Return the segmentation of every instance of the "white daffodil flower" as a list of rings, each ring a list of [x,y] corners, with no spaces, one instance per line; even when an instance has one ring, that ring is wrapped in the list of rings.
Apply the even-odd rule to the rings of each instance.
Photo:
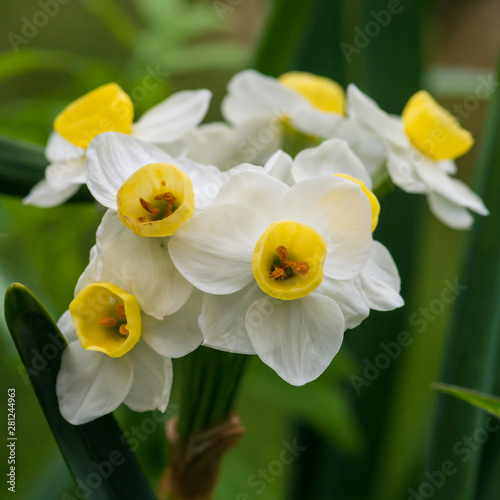
[[[182,357],[198,347],[203,339],[196,321],[201,305],[201,294],[195,294],[181,311],[161,321],[146,314],[136,297],[112,283],[100,282],[91,282],[95,260],[86,271],[86,278],[89,282],[77,292],[68,310],[57,323],[69,343],[63,353],[56,385],[60,411],[64,418],[74,425],[84,424],[115,410],[122,402],[134,411],[165,410],[169,399],[172,381],[172,358]]]
[[[338,139],[331,139],[314,148],[305,149],[293,159],[282,151],[276,152],[265,165],[264,169],[267,173],[291,186],[297,182],[325,177],[336,176],[342,177],[358,184],[366,195],[372,208],[372,232],[377,227],[380,211],[380,205],[377,198],[372,192],[372,181],[367,169],[345,141]],[[400,307],[405,304],[400,294],[401,283],[397,267],[389,252],[385,246],[375,240],[372,252],[366,265],[354,279],[370,309],[385,311]],[[348,329],[358,325],[360,321],[347,324]]]
[[[197,126],[206,115],[212,94],[208,90],[184,91],[174,94],[145,113],[137,122],[133,123],[133,104],[129,96],[114,82],[97,88],[70,104],[59,114],[54,123],[54,130],[49,138],[46,150],[46,156],[50,163],[46,170],[44,179],[34,186],[32,190],[24,200],[24,204],[30,204],[42,207],[51,207],[62,203],[74,195],[86,180],[86,150],[93,138],[104,132],[114,131],[132,135],[144,141],[160,145],[165,148],[177,148],[182,137]]]
[[[372,251],[372,211],[367,197],[357,183],[335,176],[304,181],[291,187],[265,174],[248,171],[235,174],[224,184],[210,208],[187,221],[172,237],[169,244],[171,257],[179,271],[196,287],[206,293],[199,322],[207,345],[224,350],[257,355],[285,380],[294,385],[302,385],[318,377],[327,367],[340,348],[346,326],[357,323],[370,313],[361,291],[353,280],[366,265]]]
[[[208,208],[225,178],[215,167],[201,166],[188,159],[173,159],[163,150],[124,134],[109,132],[100,135],[93,140],[87,151],[88,185],[91,192],[100,203],[109,209],[105,215],[97,232],[95,273],[100,281],[111,281],[136,296],[146,313],[158,319],[174,313],[184,305],[193,291],[193,287],[176,269],[169,255],[168,242],[171,235],[196,212]]]
[[[374,101],[364,94],[355,85],[350,85],[348,89],[347,107],[349,116],[357,123],[358,129],[377,137],[385,144],[386,152],[387,168],[393,182],[406,192],[426,194],[430,208],[436,217],[444,223],[455,229],[467,229],[473,224],[473,218],[469,210],[487,216],[488,211],[479,197],[462,182],[449,176],[456,173],[456,166],[453,160],[466,153],[474,143],[470,133],[461,128],[457,120],[447,111],[436,103],[426,91],[419,91],[408,102],[400,118],[389,115],[382,111]],[[356,152],[356,145],[350,144]]]

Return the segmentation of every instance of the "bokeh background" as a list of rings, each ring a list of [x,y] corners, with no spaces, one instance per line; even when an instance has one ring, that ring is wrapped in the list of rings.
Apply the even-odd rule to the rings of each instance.
[[[470,0],[400,1],[405,9],[348,61],[342,51],[341,42],[350,43],[377,11],[387,8],[387,1],[314,1],[298,49],[285,58],[281,49],[294,35],[296,15],[292,10],[273,34],[265,30],[273,2],[266,0],[75,0],[38,2],[19,0],[0,4],[0,134],[44,145],[56,115],[67,103],[103,83],[116,80],[132,97],[137,116],[176,90],[208,88],[215,94],[206,121],[220,120],[219,105],[231,74],[254,64],[272,76],[294,68],[325,74],[345,85],[353,81],[389,111],[399,114],[410,95],[423,86],[456,114],[464,127],[472,131],[480,145],[486,105],[483,96],[476,97],[478,86],[490,81],[500,43],[500,0]],[[396,192],[383,201],[381,223],[375,236],[388,245],[401,271],[406,306],[402,310],[381,314],[373,313],[358,330],[347,332],[345,346],[322,378],[302,388],[290,388],[256,358],[251,362],[238,405],[247,433],[239,447],[227,455],[217,493],[217,499],[308,500],[339,499],[394,500],[408,497],[408,488],[418,484],[424,469],[436,396],[429,385],[440,378],[451,303],[426,319],[422,312],[459,276],[464,234],[445,227],[432,217],[423,198]],[[85,267],[103,210],[92,203],[73,203],[47,210],[22,205],[20,197],[0,195],[0,290],[2,297],[9,283],[20,282],[32,290],[56,319],[68,307],[76,280]],[[5,411],[7,387],[15,387],[17,395],[17,498],[47,500],[75,494],[75,490],[0,314],[0,391]],[[156,485],[168,455],[162,419],[120,408],[116,413],[123,429],[140,433],[136,453],[151,482]],[[352,376],[363,377],[367,366],[381,351],[381,343],[393,341],[402,330],[408,332],[414,341],[397,358],[356,393]],[[459,162],[458,177],[473,185],[477,146]],[[282,463],[284,441],[304,448],[291,463]],[[58,6],[54,15],[39,17],[44,3]],[[263,54],[258,45],[263,33],[274,41]],[[175,390],[169,413],[179,408]],[[415,322],[424,318],[425,328]]]

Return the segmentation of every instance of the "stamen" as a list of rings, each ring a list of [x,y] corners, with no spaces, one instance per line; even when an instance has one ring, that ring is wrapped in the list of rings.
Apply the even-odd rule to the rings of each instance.
[[[121,324],[119,328],[119,332],[120,334],[125,336],[129,334],[129,332],[127,328],[126,329],[126,324]]]
[[[289,279],[295,273],[302,276],[308,273],[310,269],[310,265],[305,261],[298,261],[296,262],[289,260],[288,251],[286,247],[282,246],[277,246],[276,252],[281,263],[279,264],[275,262],[272,267],[271,273],[269,277],[270,279],[281,280]]]
[[[156,209],[152,204],[145,200],[141,197],[140,200],[140,202],[143,208],[154,217],[160,212],[160,209]]]
[[[125,310],[125,308],[123,304],[117,304],[115,308],[115,310],[116,314],[119,319],[124,320],[126,319]]]
[[[155,195],[155,200],[161,200],[165,201],[171,205],[174,205],[176,201],[176,198],[173,193],[169,192],[165,192],[167,193],[162,193],[156,196]]]
[[[118,322],[115,318],[109,317],[103,317],[99,319],[98,323],[102,326],[107,327],[111,327],[116,326]]]

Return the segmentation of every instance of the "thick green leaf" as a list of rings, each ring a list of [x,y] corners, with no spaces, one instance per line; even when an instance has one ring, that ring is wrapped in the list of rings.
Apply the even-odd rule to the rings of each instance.
[[[497,89],[492,101],[484,131],[483,140],[478,166],[479,181],[477,191],[490,211],[490,216],[477,218],[473,229],[469,234],[464,268],[459,282],[467,287],[458,298],[448,339],[445,365],[442,377],[443,381],[487,393],[493,392],[495,381],[498,377],[498,355],[500,347],[500,260],[497,255],[500,244],[500,234],[498,230],[500,222],[500,141],[500,93]],[[482,423],[484,416],[477,408],[464,406],[460,401],[440,395],[434,425],[434,439],[427,470],[439,470],[443,461],[449,459],[449,454],[456,442],[475,431]],[[445,487],[438,489],[435,494],[436,500],[465,500],[475,497],[481,454],[479,450],[468,461],[460,463],[459,472],[448,478]]]
[[[300,53],[301,45],[308,43],[308,36],[314,31],[314,14],[320,0],[275,0],[270,15],[256,51],[252,67],[257,70],[270,76],[277,76],[291,69],[296,54]]]
[[[482,393],[481,392],[465,388],[448,384],[436,383],[432,387],[446,394],[452,395],[469,403],[479,408],[483,409],[496,416],[500,417],[500,397]]]
[[[77,484],[76,497],[81,498],[78,493],[88,494],[84,498],[108,500],[152,500],[156,498],[127,442],[112,415],[108,415],[81,426],[71,425],[63,418],[59,411],[55,385],[62,353],[66,345],[64,338],[45,309],[25,286],[13,283],[8,289],[5,298],[5,314],[8,327],[23,363],[26,369],[38,399],[60,449]],[[66,496],[66,500],[71,500],[71,496]]]
[[[44,177],[44,170],[48,163],[45,156],[43,147],[24,141],[12,138],[0,136],[0,193],[23,196],[26,196],[34,185]],[[93,198],[85,186],[70,200],[75,202],[86,201],[93,201]]]

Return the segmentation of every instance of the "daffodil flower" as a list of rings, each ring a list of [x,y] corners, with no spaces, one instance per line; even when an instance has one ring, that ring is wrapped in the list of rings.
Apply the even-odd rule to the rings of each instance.
[[[400,118],[386,114],[374,101],[364,94],[354,84],[348,87],[348,114],[358,124],[358,128],[378,137],[386,147],[387,169],[394,183],[407,192],[426,194],[430,209],[439,220],[453,228],[466,230],[474,222],[469,210],[487,216],[488,211],[479,197],[462,182],[449,176],[456,173],[455,159],[464,154],[471,148],[473,141],[471,134],[462,128],[454,117],[447,111],[436,103],[426,91],[419,91],[409,100]]]
[[[294,385],[301,385],[318,377],[326,368],[340,348],[346,324],[354,324],[370,312],[354,279],[366,265],[372,251],[372,213],[369,201],[359,185],[346,179],[334,176],[303,181],[291,187],[265,174],[247,171],[234,174],[222,187],[210,208],[187,221],[171,238],[169,248],[172,259],[179,270],[194,286],[206,293],[199,322],[207,345],[224,350],[257,355],[285,380]]]
[[[169,399],[172,381],[172,358],[184,356],[199,346],[202,341],[202,336],[195,320],[201,306],[200,295],[195,295],[181,311],[161,321],[146,314],[135,296],[112,283],[102,282],[90,282],[84,286],[81,280],[74,299],[57,324],[69,343],[63,353],[56,386],[60,410],[65,419],[75,425],[83,424],[115,410],[122,402],[134,411],[165,410]],[[85,279],[91,281],[94,261]]]
[[[291,186],[298,182],[306,180],[336,176],[345,178],[359,185],[369,200],[372,211],[372,233],[377,228],[380,211],[380,203],[372,191],[372,181],[365,166],[344,140],[336,139],[331,139],[314,148],[305,149],[293,159],[282,151],[276,152],[264,166],[264,170],[270,175],[281,180]],[[372,252],[368,261],[357,277],[353,278],[365,299],[366,303],[370,309],[386,311],[401,307],[404,303],[400,293],[401,284],[397,267],[389,252],[385,246],[378,242],[374,241]],[[347,324],[348,329],[358,325],[360,320]]]
[[[111,281],[137,297],[146,313],[158,319],[174,313],[184,305],[193,291],[193,287],[176,269],[169,255],[168,242],[171,235],[195,213],[207,208],[223,183],[224,177],[215,167],[201,166],[188,159],[172,159],[165,151],[130,136],[113,132],[100,135],[93,140],[87,151],[88,185],[91,192],[100,203],[108,209],[97,231],[96,254],[96,267],[97,279],[101,281]]]
[[[133,104],[129,96],[114,82],[97,88],[67,106],[55,119],[54,128],[46,148],[46,156],[50,163],[45,172],[45,179],[36,184],[23,203],[44,207],[51,207],[64,202],[77,192],[81,185],[86,183],[86,151],[92,139],[101,133],[112,131],[130,134],[144,141],[168,147],[178,143],[184,135],[197,126],[204,117],[209,105],[211,94],[208,90],[178,92],[147,111],[137,122],[133,124]]]

